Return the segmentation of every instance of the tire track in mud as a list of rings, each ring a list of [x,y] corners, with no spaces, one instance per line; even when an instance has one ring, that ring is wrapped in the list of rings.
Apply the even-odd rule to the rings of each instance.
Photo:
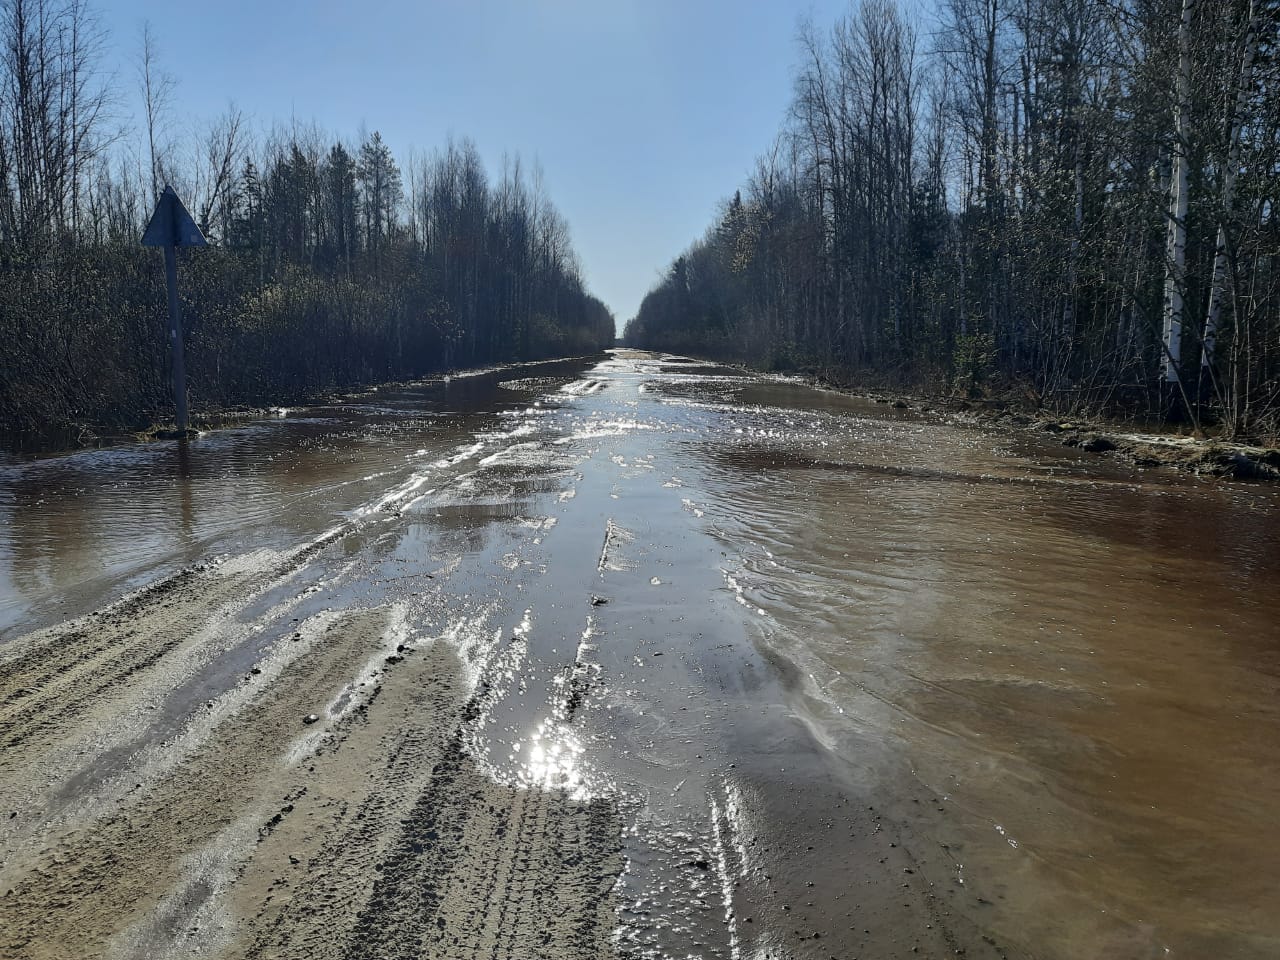
[[[300,729],[301,711],[319,709],[381,647],[388,616],[383,611],[357,613],[335,621],[323,637],[239,712],[213,729],[208,738],[159,782],[140,786],[121,809],[54,840],[0,897],[0,956],[38,960],[47,958],[119,956],[120,951],[105,946],[113,935],[142,917],[182,880],[184,861],[237,821],[263,805],[265,797],[287,794],[281,773],[288,770],[288,749]],[[261,810],[262,818],[293,812],[288,801]]]
[[[230,958],[587,957],[607,956],[615,918],[613,890],[621,870],[621,823],[615,799],[575,800],[564,791],[494,781],[468,753],[468,740],[489,695],[485,684],[470,698],[456,649],[440,639],[420,650],[407,643],[387,657],[388,610],[343,615],[238,712],[223,719],[163,780],[136,788],[114,813],[62,836],[39,855],[0,896],[0,956],[29,960],[70,957],[157,958],[200,954]],[[299,723],[305,711],[319,712],[357,676],[369,676],[367,690],[336,719],[309,729]]]
[[[612,890],[622,869],[620,817],[613,799],[574,800],[565,792],[494,781],[467,751],[472,728],[491,692],[484,683],[470,699],[461,699],[458,664],[452,649],[438,642],[406,680],[388,680],[371,713],[392,710],[372,727],[391,730],[401,712],[413,728],[407,736],[392,734],[402,746],[385,769],[369,778],[366,799],[354,804],[321,799],[327,791],[312,791],[306,799],[317,810],[311,823],[295,815],[259,847],[235,895],[242,909],[256,899],[263,901],[248,925],[246,945],[229,949],[224,956],[254,958],[415,958],[423,956],[592,958],[607,955],[615,917]],[[327,837],[304,860],[301,878],[284,888],[268,866],[286,860],[285,849],[319,833]],[[387,700],[393,681],[403,688],[390,701],[414,698],[428,675],[437,679],[430,701],[402,710]],[[338,752],[360,759],[364,746],[342,741]],[[330,776],[322,768],[341,769],[322,756],[315,761],[318,777]],[[285,889],[289,898],[276,905],[271,896]]]
[[[437,640],[423,655],[409,654],[410,659],[390,670],[377,688],[371,702],[356,711],[357,723],[307,764],[308,793],[291,816],[260,841],[228,899],[228,910],[239,919],[240,934],[224,956],[325,958],[348,956],[347,945],[364,905],[372,898],[387,853],[447,750],[462,704],[456,655],[448,645]]]
[[[315,758],[311,789],[291,815],[260,843],[231,895],[237,915],[244,916],[242,935],[222,952],[224,957],[390,958],[430,956],[497,958],[524,956],[593,958],[609,955],[616,918],[613,892],[622,869],[620,815],[614,798],[581,799],[545,784],[502,778],[484,760],[488,750],[480,731],[526,655],[527,618],[504,648],[493,635],[481,650],[447,630],[426,654],[394,668],[370,709],[370,729],[387,731],[381,743],[363,742],[356,733],[338,743],[338,752],[357,764],[354,773],[327,757]],[[583,662],[591,621],[571,665],[552,710],[561,721],[570,721],[589,690],[588,666]],[[474,688],[468,698],[460,654],[470,659]],[[368,758],[388,757],[382,770],[368,768]],[[428,680],[435,686],[425,700],[422,692]],[[317,780],[333,780],[327,788],[314,788]],[[471,633],[488,633],[478,622]]]
[[[202,629],[221,626],[233,612],[304,567],[311,557],[350,531],[344,525],[260,570],[239,563],[224,571],[222,564],[211,564],[182,571],[96,613],[6,644],[14,653],[0,661],[3,671],[0,690],[0,779],[14,775],[11,767],[27,753],[44,749],[57,740],[65,740],[77,722],[101,721],[114,705],[130,697],[129,685],[160,666],[162,662],[201,639]]]

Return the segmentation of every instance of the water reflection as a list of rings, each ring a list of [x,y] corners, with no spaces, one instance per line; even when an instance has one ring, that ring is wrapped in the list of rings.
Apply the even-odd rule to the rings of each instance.
[[[582,760],[584,747],[577,733],[565,722],[545,718],[524,743],[516,743],[513,753],[524,758],[517,776],[522,785],[536,788],[565,791],[575,800],[589,800],[591,793]]]
[[[184,439],[175,445],[176,462],[174,473],[180,506],[179,516],[183,542],[185,546],[191,546],[193,541],[194,517],[192,482],[192,469],[189,445]]]

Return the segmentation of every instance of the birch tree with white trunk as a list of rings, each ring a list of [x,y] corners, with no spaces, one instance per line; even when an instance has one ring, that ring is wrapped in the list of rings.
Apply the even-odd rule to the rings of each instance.
[[[1242,127],[1250,96],[1260,24],[1257,0],[1250,0],[1240,68],[1235,98],[1228,115],[1229,135],[1228,151],[1221,178],[1221,207],[1211,285],[1204,329],[1201,363],[1203,369],[1212,370],[1217,331],[1220,325],[1223,301],[1226,294],[1225,281],[1228,264],[1227,227],[1233,215],[1235,187],[1240,164]]]
[[[1182,0],[1180,20],[1178,30],[1178,62],[1176,83],[1175,132],[1172,155],[1171,185],[1166,250],[1166,273],[1162,332],[1163,354],[1162,361],[1163,377],[1167,382],[1176,383],[1180,378],[1182,324],[1183,320],[1186,266],[1190,119],[1191,95],[1191,31],[1196,0]]]

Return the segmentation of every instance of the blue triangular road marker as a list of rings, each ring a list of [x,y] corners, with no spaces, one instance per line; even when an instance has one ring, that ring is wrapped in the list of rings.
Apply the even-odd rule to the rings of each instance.
[[[142,245],[151,246],[164,246],[172,244],[176,246],[200,246],[207,245],[207,241],[193,219],[171,187],[166,185],[151,219],[141,240]]]

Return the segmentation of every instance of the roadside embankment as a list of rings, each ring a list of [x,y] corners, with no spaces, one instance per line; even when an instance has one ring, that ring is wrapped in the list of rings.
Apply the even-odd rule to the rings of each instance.
[[[1053,434],[1064,446],[1096,454],[1105,454],[1142,468],[1166,467],[1202,475],[1237,479],[1280,481],[1280,448],[1211,437],[1199,437],[1171,432],[1159,433],[1135,429],[1133,423],[1094,417],[1064,417],[1042,409],[1027,409],[1008,399],[975,399],[853,387],[832,383],[820,377],[808,378],[815,386],[859,396],[899,409],[939,413],[956,421],[998,426],[1011,430]]]
[[[1139,431],[1130,422],[1093,417],[1066,417],[1007,398],[970,398],[922,393],[918,391],[835,379],[818,373],[783,373],[777,375],[799,380],[813,387],[864,398],[898,410],[940,414],[954,421],[1002,427],[1014,431],[1042,432],[1056,436],[1063,445],[1090,453],[1109,455],[1140,468],[1166,467],[1202,475],[1236,479],[1280,481],[1280,448],[1216,438]],[[709,360],[705,362],[754,374],[760,372],[748,365]]]
[[[1020,430],[1051,434],[1065,446],[1089,453],[1112,456],[1140,468],[1166,467],[1202,475],[1239,479],[1280,481],[1280,449],[1213,438],[1203,438],[1172,433],[1156,433],[1136,431],[1122,423],[1090,419],[1062,418],[1042,414],[1036,415],[997,408],[982,408],[963,400],[938,407],[958,418]],[[911,405],[897,399],[894,404]]]

